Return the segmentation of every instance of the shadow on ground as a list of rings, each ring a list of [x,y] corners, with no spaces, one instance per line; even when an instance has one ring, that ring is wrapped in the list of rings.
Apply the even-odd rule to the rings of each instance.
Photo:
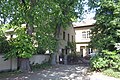
[[[37,71],[31,73],[21,74],[15,76],[7,77],[3,79],[0,79],[1,80],[89,80],[89,78],[86,74],[87,68],[89,67],[82,65],[58,65],[54,67],[49,69]]]

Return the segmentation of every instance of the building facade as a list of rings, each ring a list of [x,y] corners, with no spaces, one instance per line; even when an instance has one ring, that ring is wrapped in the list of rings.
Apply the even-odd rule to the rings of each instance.
[[[67,55],[69,55],[72,51],[73,50],[69,47],[69,43],[74,43],[75,41],[75,31],[73,26],[72,25],[66,28],[66,29],[61,27],[60,29],[59,42],[59,53],[57,55],[57,63],[61,63],[61,62],[65,64],[64,62],[67,62],[67,58],[66,59]],[[66,61],[64,61],[65,59]]]
[[[95,51],[91,48],[89,48],[90,37],[91,35],[90,36],[91,28],[95,27],[95,20],[86,20],[88,21],[84,21],[76,25],[74,25],[75,32],[76,34],[75,35],[76,49],[77,54],[81,56],[82,57],[84,57],[90,54],[91,53],[92,53]]]

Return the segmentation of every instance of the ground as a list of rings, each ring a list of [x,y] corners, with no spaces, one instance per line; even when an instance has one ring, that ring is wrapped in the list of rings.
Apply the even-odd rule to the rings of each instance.
[[[57,65],[48,69],[40,70],[29,73],[24,73],[16,75],[10,76],[5,78],[1,78],[0,80],[120,80],[120,79],[118,79],[111,77],[105,76],[99,73],[94,73],[91,75],[87,73],[87,69],[89,68],[88,66],[84,64],[85,65],[81,64],[76,64],[78,65]]]
[[[87,76],[85,72],[86,72],[88,67],[87,66],[79,65],[58,65],[60,66],[56,66],[56,67],[44,70],[36,71],[32,73],[22,74],[21,74],[17,76],[13,76],[6,78],[0,79],[1,80],[89,80],[89,78]]]
[[[91,80],[120,80],[120,79],[112,77],[110,77],[106,76],[101,73],[97,72],[98,73],[94,72],[90,77],[89,75],[90,79]]]

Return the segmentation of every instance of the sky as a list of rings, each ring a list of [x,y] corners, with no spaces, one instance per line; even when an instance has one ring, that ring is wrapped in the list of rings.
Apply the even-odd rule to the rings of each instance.
[[[77,26],[82,25],[80,26],[86,25],[90,25],[95,23],[97,21],[93,19],[95,16],[95,10],[88,11],[88,6],[86,5],[84,5],[84,14],[82,16],[83,19],[82,20],[80,19],[79,18],[77,22],[73,22],[74,27],[75,26]],[[85,0],[85,2],[88,2],[88,0]]]
[[[86,5],[84,5],[84,13],[82,17],[85,19],[89,19],[94,17],[95,15],[95,11],[93,10],[92,9],[89,13],[88,10],[88,6]],[[88,2],[88,0],[85,0],[85,2]],[[86,11],[88,12],[85,12]]]

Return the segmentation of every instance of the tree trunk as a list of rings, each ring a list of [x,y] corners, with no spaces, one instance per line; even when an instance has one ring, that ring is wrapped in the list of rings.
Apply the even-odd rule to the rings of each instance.
[[[67,54],[65,54],[64,57],[64,64],[67,65]]]
[[[52,53],[51,59],[51,63],[52,65],[56,65],[56,53]]]
[[[52,55],[51,65],[52,63],[52,65],[56,65],[57,63],[60,64],[56,61],[58,61],[57,58],[58,60],[57,56],[59,55],[59,45],[60,43],[59,42],[60,38],[59,40],[60,30],[60,26],[61,28],[60,24],[61,23],[57,24],[55,34],[54,35],[57,41],[56,48],[56,49]]]
[[[19,58],[21,59],[17,61],[19,61],[19,67],[22,72],[26,72],[31,71],[30,65],[29,58]],[[28,22],[26,22],[27,25],[26,26],[27,34],[31,36],[32,36],[32,34],[34,30],[33,23],[34,25],[33,20],[33,16],[30,14],[25,15],[29,18]],[[29,13],[33,10],[32,9],[34,6],[36,2],[36,0],[30,0],[30,7],[28,8],[30,8],[28,12],[26,12],[27,10],[26,11],[25,9],[25,13]],[[27,8],[26,5],[25,0],[21,0],[21,2],[25,5],[23,6]],[[30,23],[31,21],[31,25]]]
[[[24,72],[28,72],[31,71],[29,58],[20,58],[19,62],[20,60],[20,66],[19,64],[20,70],[20,71]]]

